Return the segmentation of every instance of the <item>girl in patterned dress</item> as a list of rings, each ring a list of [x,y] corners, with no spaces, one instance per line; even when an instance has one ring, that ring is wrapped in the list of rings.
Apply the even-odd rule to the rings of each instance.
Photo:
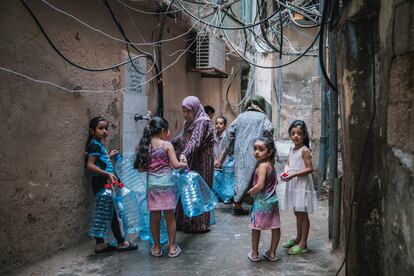
[[[170,135],[168,123],[165,119],[158,117],[154,117],[144,129],[144,133],[139,145],[135,166],[140,172],[148,171],[147,192],[147,206],[150,211],[151,232],[153,237],[154,243],[151,249],[151,254],[156,257],[162,256],[162,251],[160,243],[160,227],[161,211],[163,211],[167,225],[169,245],[168,257],[177,257],[181,252],[180,247],[175,244],[176,228],[176,224],[174,216],[174,209],[177,203],[177,190],[172,180],[171,167],[178,169],[186,167],[186,164],[178,161],[173,147],[171,143],[166,141]]]
[[[269,250],[264,251],[263,257],[270,261],[277,261],[276,250],[280,237],[280,220],[278,202],[278,198],[276,192],[277,179],[276,170],[274,166],[276,151],[275,144],[270,133],[258,138],[255,142],[253,148],[254,156],[258,162],[251,179],[252,187],[246,192],[253,197],[254,202],[250,217],[250,221],[249,226],[252,230],[252,249],[247,256],[250,260],[255,262],[260,261],[258,250],[261,230],[271,230],[271,242]]]
[[[309,137],[306,125],[302,120],[295,120],[289,128],[289,135],[295,146],[290,151],[288,159],[282,176],[282,180],[287,182],[283,207],[286,210],[292,208],[295,214],[297,223],[297,234],[295,239],[291,239],[282,246],[289,249],[287,254],[294,255],[302,254],[307,252],[307,241],[310,227],[310,223],[308,213],[314,213],[317,208],[317,200],[313,185],[311,174],[313,170],[312,164],[311,153],[309,146]]]

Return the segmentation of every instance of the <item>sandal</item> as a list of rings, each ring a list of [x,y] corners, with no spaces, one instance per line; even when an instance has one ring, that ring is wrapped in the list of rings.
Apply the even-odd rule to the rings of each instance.
[[[304,248],[299,247],[301,246],[296,245],[294,246],[290,249],[289,249],[287,253],[290,255],[298,255],[303,254],[308,252],[308,249]]]
[[[163,254],[161,247],[159,250],[161,250],[157,253],[155,253],[155,246],[156,245],[152,246],[150,251],[152,256],[157,257],[161,257]]]
[[[138,245],[130,241],[128,241],[128,246],[124,247],[118,247],[117,250],[121,252],[136,250],[138,249]]]
[[[296,244],[295,239],[291,239],[289,240],[284,244],[283,245],[284,248],[291,248],[295,246]]]
[[[107,245],[107,246],[99,250],[95,250],[95,253],[98,254],[106,253],[116,251],[117,249],[116,247],[109,245]]]
[[[274,262],[278,261],[279,260],[278,256],[277,258],[275,254],[275,257],[272,258],[270,255],[270,250],[265,250],[263,254],[263,257],[269,261]]]
[[[253,251],[250,251],[248,254],[248,259],[249,257],[250,261],[254,262],[258,262],[260,261],[260,257],[258,256],[254,257],[253,255]]]
[[[177,245],[175,245],[175,251],[174,253],[170,252],[168,253],[168,257],[172,258],[176,257],[180,255],[182,251],[180,247]]]

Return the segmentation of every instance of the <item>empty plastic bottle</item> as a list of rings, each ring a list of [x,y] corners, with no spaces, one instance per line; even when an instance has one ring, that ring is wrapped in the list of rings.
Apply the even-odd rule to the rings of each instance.
[[[173,181],[177,184],[182,205],[185,216],[192,217],[197,216],[202,214],[202,213],[211,211],[217,203],[217,199],[206,183],[198,173],[191,171],[173,171]]]
[[[221,169],[214,169],[214,172],[213,185],[212,189],[215,195],[219,197],[219,190],[221,189],[222,183],[223,173]]]
[[[129,189],[136,193],[146,193],[146,173],[141,173],[134,168],[134,154],[130,153],[125,155],[125,157],[118,153],[115,157],[115,164],[114,168],[117,175],[123,184]]]
[[[147,207],[146,201],[145,197],[140,203],[140,227],[139,236],[141,240],[150,240],[151,245],[152,244],[154,243],[150,227],[150,213]],[[168,237],[166,224],[164,219],[162,216],[160,223],[160,243],[163,244],[167,242],[168,241]]]
[[[221,186],[219,190],[218,189],[218,193],[220,197],[225,203],[229,203],[233,197],[234,195],[234,183],[235,179],[234,166],[234,161],[233,157],[229,157],[223,165],[223,176]]]
[[[103,189],[96,194],[95,197],[89,228],[88,235],[93,237],[104,238],[111,225],[114,209],[113,198],[113,194],[111,189],[112,185],[110,184],[106,184]]]
[[[121,183],[116,183],[117,188],[115,194],[115,206],[122,221],[125,233],[131,234],[139,232],[139,207],[138,200],[136,194],[127,188]]]

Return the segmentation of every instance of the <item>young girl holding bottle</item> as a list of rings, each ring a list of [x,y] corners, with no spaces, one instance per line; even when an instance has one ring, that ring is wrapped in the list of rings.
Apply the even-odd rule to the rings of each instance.
[[[280,237],[280,219],[277,192],[276,194],[277,177],[276,170],[274,166],[276,151],[275,143],[270,133],[255,140],[253,149],[254,157],[258,161],[251,180],[252,188],[248,189],[248,194],[252,195],[254,202],[250,217],[250,221],[249,226],[252,230],[252,248],[247,257],[254,262],[260,261],[260,257],[258,251],[261,230],[271,230],[271,242],[269,250],[264,251],[263,257],[269,261],[277,261],[276,250]]]
[[[107,137],[109,124],[105,118],[99,116],[92,119],[89,124],[89,136],[86,145],[87,162],[86,167],[92,174],[92,189],[95,196],[102,188],[103,190],[105,184],[116,182],[117,178],[110,158],[114,157],[119,151],[113,150],[108,154],[106,149],[102,142]],[[129,241],[125,241],[124,234],[119,224],[119,220],[118,215],[114,212],[112,220],[111,228],[118,243],[118,247],[114,247],[105,243],[103,238],[95,238],[96,242],[95,252],[99,254],[100,253],[110,252],[115,250],[122,251],[136,250],[139,246]]]
[[[151,254],[155,257],[160,257],[163,255],[160,243],[160,229],[161,212],[162,210],[167,224],[169,246],[168,257],[177,257],[181,252],[180,247],[175,244],[176,228],[176,224],[174,214],[174,209],[177,204],[177,188],[172,180],[171,167],[178,169],[188,166],[186,164],[178,161],[172,144],[166,140],[170,137],[169,127],[168,123],[165,119],[158,117],[154,117],[145,128],[143,136],[139,144],[135,166],[141,172],[148,171],[147,198],[147,206],[150,211],[150,220],[151,228],[154,244],[151,248]]]
[[[287,162],[285,166],[284,171],[281,176],[283,181],[287,181],[286,185],[284,205],[284,209],[288,209],[293,208],[296,217],[297,227],[297,231],[296,238],[290,240],[283,245],[285,248],[289,248],[288,254],[293,255],[299,255],[307,252],[307,242],[310,226],[308,214],[316,211],[317,207],[317,200],[313,185],[311,174],[313,170],[312,164],[311,153],[309,146],[309,137],[306,125],[303,120],[296,120],[289,126],[289,135],[295,146],[290,150]]]

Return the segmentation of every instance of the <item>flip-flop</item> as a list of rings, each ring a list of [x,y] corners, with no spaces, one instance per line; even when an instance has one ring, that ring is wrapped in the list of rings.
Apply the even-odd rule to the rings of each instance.
[[[116,247],[109,245],[107,245],[107,246],[99,250],[95,250],[95,253],[98,254],[106,253],[116,251],[117,249]]]
[[[269,253],[271,252],[269,250],[265,250],[263,254],[263,257],[269,261],[274,262],[275,262],[279,260],[279,258],[275,256],[274,258],[271,257]]]
[[[254,262],[258,262],[260,261],[260,257],[258,255],[255,259],[253,256],[253,252],[251,250],[248,254],[248,259],[249,257],[250,261]]]
[[[157,257],[161,257],[163,254],[161,247],[159,253],[155,253],[155,246],[152,246],[150,251],[152,256]]]
[[[175,253],[173,253],[169,252],[168,255],[171,259],[172,258],[176,257],[180,255],[182,251],[180,247],[177,245],[175,245]]]
[[[296,239],[291,239],[289,240],[284,244],[283,245],[284,248],[291,248],[295,246],[296,245],[295,240]]]
[[[127,247],[123,247],[119,248],[118,246],[117,250],[123,252],[127,251],[136,250],[138,249],[138,245],[130,241],[128,241],[128,245]]]
[[[308,252],[308,249],[299,247],[300,246],[296,245],[294,246],[290,249],[289,249],[287,253],[290,255],[298,255],[303,254]]]

